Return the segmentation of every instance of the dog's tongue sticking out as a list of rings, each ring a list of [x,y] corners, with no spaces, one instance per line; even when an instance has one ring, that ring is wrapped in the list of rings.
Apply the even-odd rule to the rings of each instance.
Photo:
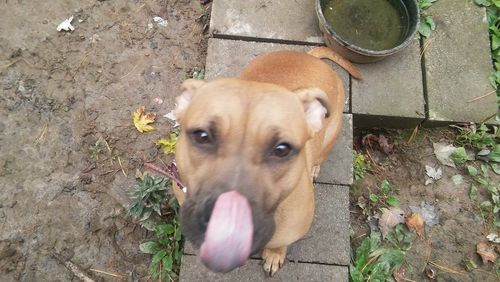
[[[250,254],[252,246],[253,234],[253,222],[251,209],[247,199],[239,193],[234,191],[221,194],[217,199],[212,212],[205,235],[205,239],[201,246],[199,254],[202,262],[211,270],[217,272],[227,272],[237,267],[244,265]]]

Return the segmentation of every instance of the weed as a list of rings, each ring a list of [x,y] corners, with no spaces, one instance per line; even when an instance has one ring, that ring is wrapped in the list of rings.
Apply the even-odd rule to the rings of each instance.
[[[158,176],[151,176],[147,175],[141,180],[139,180],[134,191],[129,194],[129,196],[132,200],[132,202],[129,206],[127,211],[129,215],[138,220],[142,226],[150,230],[154,230],[155,217],[151,218],[154,212],[157,216],[161,216],[161,205],[167,201],[167,188],[170,184],[170,180],[166,178]]]
[[[103,153],[105,151],[106,147],[104,139],[103,140],[100,136],[97,141],[94,144],[90,146],[89,150],[90,158],[93,160],[99,160],[99,155]]]
[[[433,3],[437,1],[438,0],[418,0],[418,4],[420,11],[420,24],[418,30],[419,34],[424,37],[427,38],[429,37],[436,26],[433,19],[431,15],[427,14],[425,10],[429,8]]]
[[[479,169],[473,165],[467,165],[466,169],[469,175],[473,180],[469,189],[469,198],[473,201],[478,200],[478,189],[486,189],[490,198],[479,203],[478,207],[482,215],[492,215],[493,226],[500,228],[500,186],[490,179],[490,170],[500,175],[499,162],[500,164],[500,135],[497,127],[493,127],[489,128],[483,124],[479,126],[472,124],[464,127],[452,126],[458,130],[458,134],[456,139],[456,143],[462,146],[456,149],[452,155],[452,158],[455,163],[462,164],[467,162],[471,159],[466,152],[466,148],[474,151],[475,159],[484,162],[478,165]]]
[[[475,167],[471,165],[467,165],[467,171],[474,181],[471,185],[469,192],[469,198],[473,201],[477,200],[478,187],[476,185],[483,188],[487,190],[490,198],[479,203],[479,208],[482,214],[490,214],[493,222],[493,226],[500,229],[500,186],[489,178],[489,174],[490,166],[481,163],[481,167],[480,171]],[[498,174],[498,171],[493,171]]]
[[[192,69],[190,73],[190,77],[194,79],[203,80],[205,77],[205,69],[203,68],[196,67]]]
[[[153,255],[150,265],[150,274],[153,279],[158,279],[161,281],[172,281],[177,278],[179,270],[182,252],[182,237],[179,225],[178,214],[179,206],[175,197],[169,197],[167,191],[171,185],[171,180],[165,177],[144,175],[143,179],[139,179],[134,191],[128,195],[133,200],[127,210],[129,215],[139,220],[142,226],[154,232],[154,239],[145,242],[139,245],[139,249],[144,253]],[[164,205],[168,203],[168,210]]]
[[[480,6],[486,7],[487,20],[489,25],[489,29],[491,46],[491,52],[494,68],[494,70],[490,76],[490,82],[495,89],[500,102],[500,99],[500,58],[500,1],[496,0],[474,0],[475,3]],[[497,114],[497,120],[500,120],[500,110]]]
[[[457,137],[456,141],[459,145],[464,146],[468,148],[481,150],[487,148],[493,148],[500,140],[500,136],[497,127],[493,127],[490,130],[486,125],[482,124],[478,127],[474,124],[465,127],[453,126],[454,128],[458,129],[459,133]]]
[[[405,261],[405,252],[410,248],[415,236],[413,232],[409,230],[400,223],[390,232],[386,238],[386,242],[382,241],[380,233],[372,231],[369,237],[366,237],[356,251],[349,269],[351,282],[372,281],[392,281],[393,273],[401,267]]]
[[[182,238],[177,216],[175,216],[171,225],[166,223],[156,225],[154,230],[155,236],[154,240],[147,241],[139,245],[141,252],[153,255],[150,265],[150,273],[153,279],[158,279],[161,281],[171,281],[177,278],[177,274],[179,271],[181,261],[182,251],[181,245],[182,243]]]
[[[365,173],[371,169],[370,160],[366,159],[364,155],[354,150],[353,153],[353,160],[354,176],[355,180],[363,179],[365,175]]]
[[[378,195],[372,192],[369,196],[370,201],[374,204],[379,203],[384,203],[389,206],[399,206],[400,202],[399,198],[393,195],[391,195],[392,189],[389,182],[387,180],[383,180],[380,187],[380,191],[383,192],[379,195]]]

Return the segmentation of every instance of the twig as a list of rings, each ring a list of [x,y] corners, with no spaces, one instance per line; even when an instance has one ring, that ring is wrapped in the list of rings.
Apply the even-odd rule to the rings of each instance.
[[[479,100],[488,96],[494,93],[496,93],[497,90],[494,90],[492,91],[480,96],[478,96],[467,101],[467,103],[473,102]]]
[[[184,186],[178,177],[177,177],[172,173],[164,170],[150,163],[144,163],[144,167],[152,171],[167,177],[176,182],[180,189],[181,189],[185,188],[185,184]]]
[[[38,137],[35,139],[35,143],[40,143],[43,138],[44,138],[48,128],[48,124],[45,124],[45,125],[42,130]]]
[[[126,74],[123,76],[118,79],[121,80],[123,79],[132,73],[138,65],[137,63],[131,70],[131,71]]]
[[[438,268],[443,271],[451,273],[463,275],[464,273],[460,271],[455,270],[444,266],[442,266],[434,262],[430,261],[429,260],[429,264],[437,268]]]
[[[1,66],[0,69],[8,68],[13,65],[20,61],[22,59],[18,59],[14,61],[5,65]]]
[[[119,278],[123,279],[127,278],[125,276],[115,273],[105,271],[96,269],[92,269],[92,268],[88,270],[102,274],[108,275],[110,276]]]
[[[111,165],[114,165],[112,154],[112,151],[106,139],[104,139],[104,141],[107,147],[109,153],[111,157],[110,159]]]
[[[122,172],[125,177],[127,177],[127,175],[124,170],[120,157],[118,155],[117,160],[118,158],[118,162],[120,166]]]
[[[421,272],[424,272],[426,267],[429,262],[432,251],[432,246],[431,235],[429,235],[428,240],[429,251],[426,257],[424,266]]]
[[[52,253],[52,255],[56,260],[62,264],[69,270],[78,278],[85,282],[95,282],[95,280],[91,278],[87,275],[76,265],[70,261],[65,259],[60,255],[55,253]]]

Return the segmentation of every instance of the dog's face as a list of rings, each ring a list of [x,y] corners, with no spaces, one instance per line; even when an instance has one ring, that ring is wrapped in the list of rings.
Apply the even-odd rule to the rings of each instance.
[[[275,85],[231,79],[209,82],[189,80],[183,84],[184,92],[178,99],[176,115],[182,130],[176,151],[176,160],[181,178],[187,189],[186,199],[181,209],[182,230],[186,237],[197,247],[201,247],[200,257],[211,270],[225,272],[243,264],[250,254],[260,251],[271,238],[274,232],[274,212],[279,203],[289,195],[307,171],[305,144],[321,126],[321,122],[327,114],[326,95],[319,89],[300,90],[295,93]]]

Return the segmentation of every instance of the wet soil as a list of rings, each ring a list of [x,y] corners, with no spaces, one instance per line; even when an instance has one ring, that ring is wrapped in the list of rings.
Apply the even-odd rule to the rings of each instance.
[[[112,1],[96,0],[79,1],[71,0],[39,1],[8,0],[0,2],[0,75],[0,230],[0,281],[79,281],[56,257],[73,263],[96,280],[115,281],[113,277],[89,270],[94,269],[117,273],[127,279],[144,281],[148,279],[147,268],[151,257],[140,253],[137,245],[149,235],[126,215],[124,207],[127,201],[126,192],[134,183],[136,169],[141,167],[144,162],[163,158],[154,141],[167,135],[171,125],[162,115],[172,110],[174,97],[178,95],[180,83],[188,77],[193,67],[204,67],[207,37],[204,33],[209,7],[197,1],[181,0]],[[154,133],[141,134],[133,127],[132,114],[141,104],[158,115]],[[73,15],[73,32],[56,32],[56,26]],[[167,26],[162,26],[152,20],[155,15],[167,20]]]
[[[354,182],[350,197],[351,208],[352,244],[355,249],[370,231],[370,227],[377,229],[376,219],[368,220],[357,204],[360,196],[368,199],[369,193],[382,194],[379,188],[382,180],[387,179],[390,183],[395,195],[400,199],[400,207],[409,215],[411,207],[419,207],[423,203],[433,206],[439,219],[437,224],[431,227],[425,225],[425,236],[416,239],[406,254],[406,278],[415,281],[431,281],[423,269],[427,267],[435,271],[437,281],[497,281],[493,263],[483,263],[476,251],[476,244],[486,240],[486,234],[498,232],[493,226],[491,216],[480,212],[479,203],[490,197],[485,187],[478,187],[478,200],[472,201],[469,197],[469,189],[473,182],[464,165],[454,168],[441,165],[433,153],[433,142],[444,142],[451,144],[455,139],[456,131],[446,128],[437,129],[421,129],[417,137],[411,144],[406,144],[412,131],[375,131],[375,134],[382,134],[395,144],[393,153],[387,155],[376,150],[371,151],[371,157],[378,165],[372,165],[372,173],[367,174],[365,178]],[[425,165],[443,169],[443,177],[434,183],[425,186]],[[470,259],[479,267],[472,271],[466,271],[464,262]],[[458,174],[463,175],[463,183],[456,185],[450,177]],[[494,183],[500,183],[500,177],[490,170],[489,177]],[[380,208],[389,206],[378,205],[371,210],[371,215],[378,213]],[[479,168],[482,161],[466,163]],[[362,137],[366,132],[359,131],[355,136]]]

